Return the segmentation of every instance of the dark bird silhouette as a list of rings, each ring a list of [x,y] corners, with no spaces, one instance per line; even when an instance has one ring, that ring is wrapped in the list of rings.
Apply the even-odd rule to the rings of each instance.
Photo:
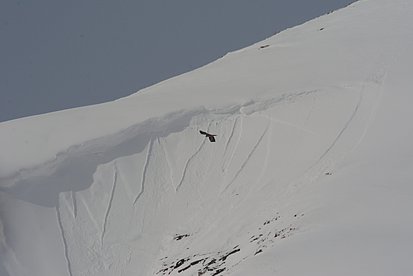
[[[209,138],[210,142],[216,142],[215,137],[213,137],[218,135],[216,135],[210,134],[201,130],[200,129],[200,133],[203,135],[204,135]]]

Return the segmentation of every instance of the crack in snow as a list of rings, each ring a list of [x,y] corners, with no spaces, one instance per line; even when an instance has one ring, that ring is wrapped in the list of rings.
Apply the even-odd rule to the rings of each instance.
[[[80,192],[79,197],[80,201],[83,205],[85,208],[87,214],[94,225],[96,230],[99,232],[100,230],[99,224],[97,222],[87,203],[83,198],[82,194]]]
[[[278,119],[267,115],[261,114],[259,115],[275,123],[276,123],[284,125],[289,126],[296,129],[312,135],[319,135],[313,131],[310,130],[304,127],[287,121]]]
[[[116,187],[118,170],[117,167],[116,163],[115,162],[114,168],[113,183],[109,201],[105,214],[101,236],[101,246],[103,246],[104,242],[104,237],[106,233],[107,222],[109,214],[111,209]]]
[[[205,143],[206,139],[204,139],[198,148],[190,158],[189,157],[185,165],[181,179],[175,190],[177,193],[182,185],[186,175],[189,165],[195,156],[200,152],[202,148]],[[209,127],[208,128],[209,130]]]
[[[168,166],[169,172],[169,176],[171,184],[171,185],[175,191],[176,189],[175,185],[174,187],[173,172],[172,167],[169,155],[162,141],[158,138],[158,142],[162,149],[164,153],[166,162]]]
[[[371,126],[374,119],[378,110],[380,103],[384,93],[383,86],[383,82],[384,84],[386,77],[387,79],[387,70],[383,69],[381,69],[385,71],[380,71],[373,76],[373,83],[377,85],[378,87],[379,92],[376,100],[369,113],[368,117],[364,130],[356,144],[354,146],[352,150],[354,150],[362,141],[366,135],[369,128]],[[365,86],[363,86],[362,93],[364,92]]]
[[[149,143],[144,166],[141,178],[141,189],[139,193],[135,198],[133,204],[134,206],[136,203],[140,198],[144,192],[144,188],[145,188],[144,184],[145,184],[147,170],[151,153],[153,145],[153,141],[152,139]]]
[[[71,195],[72,199],[73,207],[73,215],[76,220],[77,214],[77,208],[76,193],[75,191],[72,191]]]
[[[65,236],[64,229],[60,212],[59,207],[60,205],[58,204],[55,209],[56,211],[58,223],[61,234],[62,239],[64,247],[64,255],[66,260],[68,272],[70,276],[73,276],[72,269],[71,261],[70,261],[68,249],[68,244]]]
[[[264,165],[262,170],[261,171],[260,175],[257,179],[257,181],[256,182],[258,186],[260,182],[261,182],[268,167],[268,162],[271,150],[271,140],[273,132],[272,129],[273,127],[270,120],[270,122],[268,128],[269,132],[269,136],[270,136],[267,140],[266,147],[266,151],[264,161]]]
[[[240,117],[239,116],[235,118],[232,128],[231,133],[225,145],[224,154],[223,156],[225,157],[227,153],[228,147],[234,135],[237,123]],[[239,142],[240,138],[240,136],[239,135],[237,142],[237,143],[229,159],[224,159],[224,161],[222,165],[222,172],[224,172],[226,171],[228,167],[228,162],[229,164],[231,159],[233,158],[235,150]],[[227,160],[228,160],[230,161],[226,161]],[[241,122],[242,124],[242,121]]]
[[[358,101],[350,117],[336,137],[332,143],[320,157],[317,161],[316,163],[320,162],[331,150],[337,143],[343,134],[349,126],[355,117],[358,111],[360,106],[363,99],[363,92],[360,92],[359,100]]]
[[[227,141],[226,142],[224,152],[224,156],[227,151],[228,147],[228,146],[234,134],[237,122],[239,118],[240,117],[236,117],[234,121],[230,135]]]
[[[240,173],[241,173],[248,162],[253,154],[256,150],[261,142],[268,131],[270,127],[270,123],[269,122],[266,128],[260,137],[257,142],[252,149],[235,175],[229,183],[220,194],[224,193],[235,181],[238,177]]]

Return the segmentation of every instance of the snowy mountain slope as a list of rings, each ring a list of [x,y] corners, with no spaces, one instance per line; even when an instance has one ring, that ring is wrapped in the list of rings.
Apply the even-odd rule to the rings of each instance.
[[[411,262],[413,217],[409,212],[412,208],[412,139],[409,70],[413,60],[410,50],[413,43],[413,35],[410,31],[413,4],[408,1],[364,0],[347,8],[286,31],[257,44],[229,55],[207,66],[151,87],[129,97],[110,103],[37,116],[0,124],[0,208],[1,228],[0,275],[410,275],[413,270]],[[197,132],[201,129],[218,135],[217,142],[211,143]]]

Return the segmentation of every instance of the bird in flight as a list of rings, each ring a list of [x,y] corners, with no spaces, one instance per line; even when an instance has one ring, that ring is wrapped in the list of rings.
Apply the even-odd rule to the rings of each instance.
[[[218,135],[216,135],[210,134],[201,130],[200,129],[200,133],[203,135],[204,135],[209,138],[210,142],[216,142],[215,137],[213,137]]]

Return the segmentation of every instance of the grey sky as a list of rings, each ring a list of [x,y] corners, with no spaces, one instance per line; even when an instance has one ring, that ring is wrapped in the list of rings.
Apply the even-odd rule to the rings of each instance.
[[[244,47],[274,34],[284,29],[301,23],[332,10],[345,6],[355,0],[173,0],[123,0],[119,1],[99,0],[0,0],[0,122],[21,117],[112,100],[134,93],[138,90],[168,78],[191,70],[214,60],[230,51]]]

